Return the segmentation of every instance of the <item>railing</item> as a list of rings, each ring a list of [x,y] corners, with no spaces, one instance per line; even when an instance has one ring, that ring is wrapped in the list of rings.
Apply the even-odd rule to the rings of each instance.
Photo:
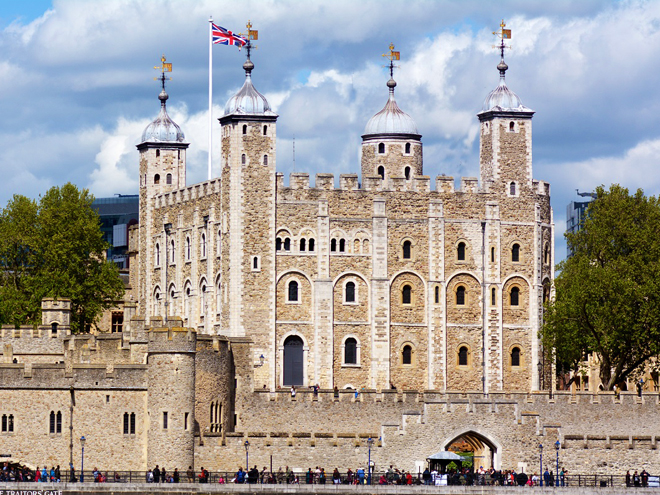
[[[421,473],[411,474],[411,479],[407,481],[405,474],[390,476],[383,472],[373,472],[371,479],[371,485],[433,485],[442,483],[444,485],[473,485],[510,486],[520,483],[511,481],[510,477],[499,473],[482,475],[475,473],[449,475],[442,481],[429,480],[425,481]],[[572,487],[660,487],[659,476],[638,477],[621,475],[591,474],[568,474],[563,477],[553,477],[551,485],[543,479],[543,486]],[[289,484],[294,485],[321,484],[334,485],[332,472],[326,473],[324,479],[313,473],[309,477],[307,472],[291,471],[288,477],[286,473],[282,472],[260,474],[256,480],[245,475],[244,484]],[[156,483],[149,471],[86,471],[82,475],[82,481],[86,483]],[[201,471],[195,471],[190,479],[187,472],[179,472],[179,483],[237,483],[237,472],[207,472],[207,477],[203,477]],[[343,471],[339,479],[339,484],[368,484],[368,473],[361,478],[356,472],[349,476]],[[13,472],[11,476],[0,475],[0,482],[34,482],[34,473],[30,473],[18,478]],[[68,470],[61,472],[60,482],[81,482],[81,473],[76,470],[74,478]],[[167,471],[165,480],[160,475],[158,483],[172,483],[174,472]],[[537,487],[541,484],[542,475],[538,477]]]

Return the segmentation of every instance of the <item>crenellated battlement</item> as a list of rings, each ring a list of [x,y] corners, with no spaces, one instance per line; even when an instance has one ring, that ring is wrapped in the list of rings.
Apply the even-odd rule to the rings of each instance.
[[[185,203],[189,201],[203,198],[220,192],[221,178],[216,178],[180,189],[155,196],[154,201],[154,208],[158,209],[173,205]]]

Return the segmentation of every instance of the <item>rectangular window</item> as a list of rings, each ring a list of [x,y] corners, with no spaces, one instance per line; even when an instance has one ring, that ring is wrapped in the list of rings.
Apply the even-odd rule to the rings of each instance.
[[[189,414],[190,413],[186,412],[184,414],[184,430],[188,430],[188,424]]]
[[[163,429],[168,429],[168,412],[163,412]]]
[[[58,410],[56,417],[56,432],[59,434],[63,433],[62,432],[62,413],[59,411]]]
[[[8,432],[14,432],[14,417],[11,413],[8,418]]]
[[[109,403],[110,401],[110,395],[106,395],[106,403]]]
[[[130,432],[131,434],[135,434],[136,428],[136,417],[135,413],[131,413],[130,418]]]
[[[123,312],[113,312],[112,315],[112,326],[111,324],[112,333],[119,333],[123,331],[123,321],[124,317]]]
[[[8,432],[7,415],[3,415],[2,418],[2,426],[1,431],[3,432]]]
[[[128,413],[124,413],[123,430],[124,435],[129,434],[129,415]]]

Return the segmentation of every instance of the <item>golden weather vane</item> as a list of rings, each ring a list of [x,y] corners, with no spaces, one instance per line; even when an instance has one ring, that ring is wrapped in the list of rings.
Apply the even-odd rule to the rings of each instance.
[[[497,45],[493,45],[493,48],[500,49],[502,60],[504,56],[504,51],[506,48],[511,49],[511,45],[505,45],[504,40],[511,40],[511,29],[505,29],[506,25],[503,19],[500,24],[500,28],[498,31],[494,31],[493,34],[497,36],[500,40],[500,43]]]
[[[389,48],[389,53],[383,54],[382,55],[390,60],[390,64],[383,67],[388,67],[390,70],[390,76],[393,77],[393,69],[400,66],[394,66],[393,61],[395,60],[400,61],[400,52],[394,50],[395,46],[393,43],[390,43]]]
[[[166,63],[166,57],[162,54],[161,61],[162,66],[154,66],[154,69],[161,71],[161,75],[153,80],[160,80],[162,85],[162,89],[165,89],[165,80],[171,80],[171,77],[166,77],[164,72],[172,72],[172,63]]]
[[[251,49],[257,49],[258,47],[251,42],[258,40],[258,30],[251,29],[253,26],[249,19],[246,25],[247,30],[246,33],[239,33],[239,35],[247,41],[245,45],[248,51],[247,55],[249,59]],[[239,46],[239,50],[242,48]]]

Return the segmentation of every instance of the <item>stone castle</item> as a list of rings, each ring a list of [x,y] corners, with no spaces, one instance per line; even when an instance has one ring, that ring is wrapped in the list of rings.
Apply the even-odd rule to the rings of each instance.
[[[361,174],[340,175],[337,189],[332,174],[318,174],[313,188],[306,173],[292,173],[287,188],[275,165],[277,116],[252,83],[253,64],[248,53],[245,84],[227,103],[221,122],[222,168],[220,178],[186,186],[186,137],[168,115],[163,87],[160,115],[145,129],[139,146],[140,222],[129,231],[130,279],[121,332],[93,335],[70,335],[67,301],[44,300],[42,327],[18,329],[3,327],[0,396],[4,456],[35,465],[77,463],[80,455],[79,437],[86,436],[85,466],[114,470],[144,470],[157,464],[167,468],[229,470],[245,465],[247,442],[251,464],[285,466],[304,469],[318,465],[343,469],[367,464],[367,438],[375,439],[371,453],[377,469],[390,464],[418,472],[429,456],[460,441],[472,445],[479,465],[539,471],[539,443],[549,451],[559,442],[562,463],[578,473],[634,469],[660,470],[657,446],[659,395],[556,392],[537,335],[553,278],[554,230],[548,184],[532,179],[532,112],[505,84],[506,63],[499,61],[500,83],[487,97],[478,116],[480,123],[480,178],[463,178],[457,190],[452,177],[424,175],[421,137],[414,122],[396,103],[392,77],[386,106],[369,120],[362,137]],[[322,390],[316,395],[308,387],[317,383]],[[294,398],[288,390],[292,386],[300,387]]]

